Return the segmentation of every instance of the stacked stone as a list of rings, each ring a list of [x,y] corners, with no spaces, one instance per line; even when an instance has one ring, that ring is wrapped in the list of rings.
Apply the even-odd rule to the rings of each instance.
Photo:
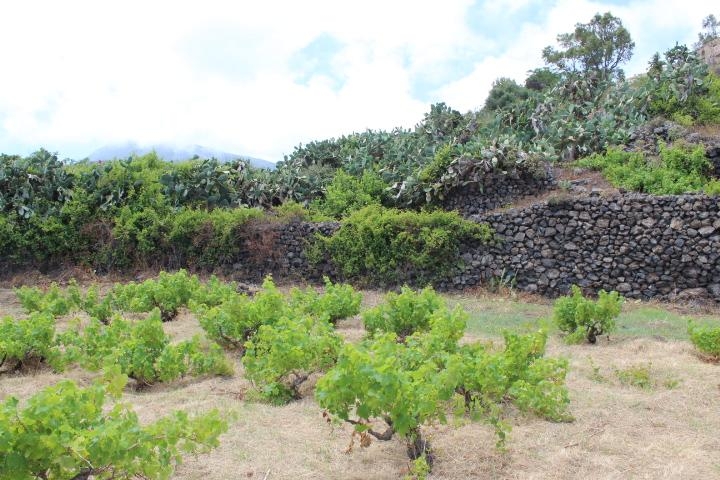
[[[567,292],[572,283],[592,290],[616,290],[631,298],[668,298],[683,291],[703,289],[716,300],[720,300],[720,217],[717,199],[699,195],[657,196],[630,194],[610,198],[592,197],[560,201],[483,217],[498,233],[498,242],[491,246],[465,246],[463,254],[465,269],[439,287],[449,289],[460,289],[486,282],[493,278],[514,277],[520,290],[556,296]]]

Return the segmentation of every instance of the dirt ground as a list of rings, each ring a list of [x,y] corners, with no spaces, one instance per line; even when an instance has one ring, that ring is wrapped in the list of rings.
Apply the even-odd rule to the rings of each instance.
[[[431,479],[490,478],[494,479],[677,478],[720,478],[720,365],[701,362],[688,342],[641,338],[604,338],[595,345],[567,346],[554,337],[549,340],[547,355],[568,357],[571,366],[567,382],[570,392],[573,423],[554,423],[509,411],[512,430],[505,450],[497,450],[490,426],[467,422],[450,425],[433,425],[423,428],[435,448],[436,462]],[[398,479],[407,473],[408,463],[403,443],[396,439],[386,442],[375,441],[367,448],[345,453],[352,430],[346,426],[325,424],[310,391],[304,400],[281,407],[247,401],[245,395],[252,385],[244,378],[241,362],[235,358],[236,370],[234,377],[185,380],[139,392],[127,391],[124,400],[132,404],[143,421],[150,421],[178,408],[198,413],[215,407],[238,415],[222,438],[220,447],[209,453],[186,458],[173,477],[177,479]],[[85,385],[96,375],[76,368],[59,376],[49,371],[0,375],[0,401],[9,395],[25,398],[62,378],[71,378]],[[165,324],[168,333],[178,340],[202,332],[194,316],[184,311],[175,321]],[[621,383],[619,373],[633,368],[648,372],[651,385],[647,389]],[[338,329],[349,341],[358,340],[363,334],[361,321],[357,318],[340,322]],[[0,314],[21,312],[10,289],[0,290]],[[365,297],[365,305],[377,303],[381,295],[369,291]],[[473,301],[469,296],[458,301]]]

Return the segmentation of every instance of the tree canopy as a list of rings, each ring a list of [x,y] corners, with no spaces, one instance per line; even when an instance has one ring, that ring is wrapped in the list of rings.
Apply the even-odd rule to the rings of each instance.
[[[573,32],[558,35],[557,40],[560,48],[546,47],[542,53],[544,61],[562,73],[577,74],[595,74],[599,80],[608,80],[622,76],[622,70],[618,68],[620,64],[627,61],[631,58],[635,44],[632,40],[629,32],[623,25],[620,19],[614,16],[609,11],[602,15],[598,13],[587,23],[577,23]]]

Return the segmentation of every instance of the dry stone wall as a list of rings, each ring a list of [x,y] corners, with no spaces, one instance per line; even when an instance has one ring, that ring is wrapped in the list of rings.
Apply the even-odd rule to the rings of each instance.
[[[631,194],[605,198],[597,196],[578,199],[562,199],[520,210],[481,217],[498,232],[498,244],[491,246],[465,246],[463,254],[465,265],[463,271],[439,286],[450,289],[466,288],[496,278],[514,278],[520,290],[555,296],[567,292],[571,284],[577,284],[591,291],[602,289],[619,291],[625,296],[635,298],[671,297],[681,292],[711,296],[720,301],[720,216],[717,199],[699,195],[657,196]]]
[[[463,267],[447,279],[436,284],[436,288],[444,290],[460,290],[503,278],[507,280],[514,278],[518,289],[550,296],[564,295],[572,284],[577,284],[591,292],[601,289],[616,290],[630,298],[671,298],[679,293],[710,297],[720,301],[720,210],[718,199],[700,195],[660,196],[629,194],[607,197],[563,198],[558,193],[558,198],[545,204],[477,217],[492,226],[498,234],[494,245],[469,244],[462,247]],[[278,227],[270,247],[277,252],[274,256],[265,258],[263,265],[239,264],[238,273],[257,278],[268,273],[278,276],[317,281],[324,275],[337,278],[337,270],[327,259],[314,266],[308,262],[305,250],[308,241],[315,233],[330,234],[340,226],[334,222],[317,224],[296,222]]]
[[[538,178],[528,173],[516,174],[490,174],[484,177],[481,183],[473,183],[454,189],[441,205],[447,210],[456,210],[466,217],[481,214],[517,200],[525,196],[530,196],[538,194],[555,187],[555,181],[549,169],[545,178]]]

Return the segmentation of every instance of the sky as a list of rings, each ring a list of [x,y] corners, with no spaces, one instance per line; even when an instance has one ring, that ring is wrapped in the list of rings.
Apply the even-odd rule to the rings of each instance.
[[[595,13],[609,11],[620,18],[636,43],[633,59],[623,67],[628,76],[643,72],[652,54],[679,44],[694,44],[704,17],[713,12],[711,2],[690,0],[537,1],[533,0],[288,0],[122,1],[26,0],[0,3],[0,152],[26,155],[42,147],[66,158],[82,159],[101,146],[131,141],[141,144],[200,145],[272,161],[280,161],[299,144],[371,129],[412,128],[434,104],[440,101],[461,112],[480,109],[495,78],[510,77],[522,84],[529,70],[542,66],[541,50],[555,44],[557,34],[573,31],[575,23],[587,23]]]

